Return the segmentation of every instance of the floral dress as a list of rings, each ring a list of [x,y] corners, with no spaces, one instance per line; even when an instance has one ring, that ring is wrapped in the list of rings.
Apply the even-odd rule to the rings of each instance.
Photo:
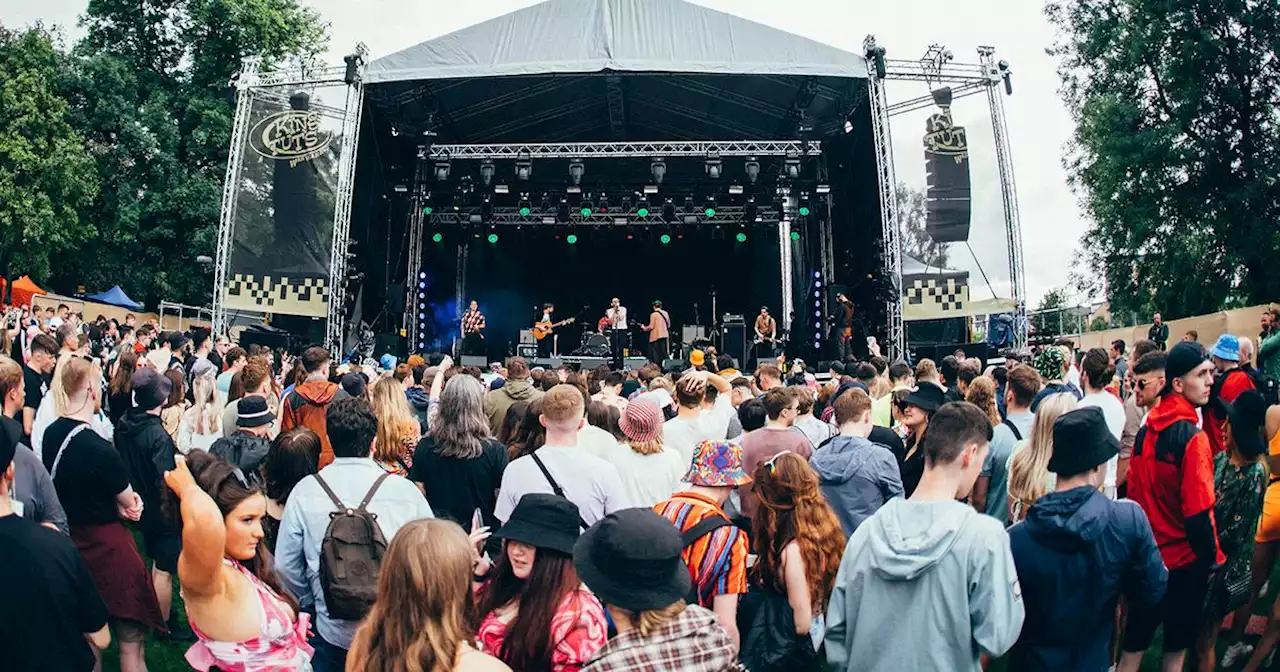
[[[567,594],[551,620],[551,672],[578,672],[594,653],[607,642],[607,623],[602,605],[589,590],[583,587]],[[508,624],[494,611],[484,617],[477,632],[477,639],[482,650],[496,657],[500,656]]]
[[[1259,461],[1239,467],[1232,463],[1228,452],[1224,451],[1215,457],[1214,467],[1215,498],[1214,519],[1220,547],[1227,559],[1223,568],[1214,575],[1206,597],[1206,616],[1216,621],[1243,603],[1247,597],[1251,579],[1251,564],[1255,537],[1267,483],[1266,467]]]

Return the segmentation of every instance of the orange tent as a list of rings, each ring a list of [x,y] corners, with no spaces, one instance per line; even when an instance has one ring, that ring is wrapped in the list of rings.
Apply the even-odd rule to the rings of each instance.
[[[28,305],[31,301],[33,296],[37,295],[46,294],[46,290],[42,289],[35,284],[29,277],[24,275],[13,282],[11,289],[12,293],[11,301],[13,305]]]

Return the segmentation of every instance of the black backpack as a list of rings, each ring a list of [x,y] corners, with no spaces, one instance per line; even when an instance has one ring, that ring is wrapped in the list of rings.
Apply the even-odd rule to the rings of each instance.
[[[315,475],[316,480],[338,509],[331,514],[322,542],[320,557],[320,578],[329,617],[340,620],[357,621],[362,620],[375,602],[380,564],[387,548],[387,542],[377,522],[377,515],[367,510],[368,504],[389,474],[383,473],[378,478],[358,506],[353,509],[341,501],[319,474]]]

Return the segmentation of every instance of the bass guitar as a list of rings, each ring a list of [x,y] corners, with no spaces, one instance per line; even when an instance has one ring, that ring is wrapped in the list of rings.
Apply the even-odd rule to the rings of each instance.
[[[536,340],[542,340],[553,332],[554,329],[575,322],[576,318],[572,317],[561,321],[553,323],[549,321],[542,321],[535,323],[532,329],[533,334]]]

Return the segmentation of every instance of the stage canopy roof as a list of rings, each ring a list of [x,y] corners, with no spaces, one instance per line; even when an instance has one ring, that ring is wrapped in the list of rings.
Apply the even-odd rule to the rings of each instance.
[[[369,63],[365,77],[372,105],[386,113],[399,134],[428,130],[439,132],[435,142],[545,142],[676,139],[767,139],[795,137],[800,109],[818,136],[838,130],[853,109],[865,98],[866,63],[863,57],[803,37],[680,0],[552,0],[413,46]]]

